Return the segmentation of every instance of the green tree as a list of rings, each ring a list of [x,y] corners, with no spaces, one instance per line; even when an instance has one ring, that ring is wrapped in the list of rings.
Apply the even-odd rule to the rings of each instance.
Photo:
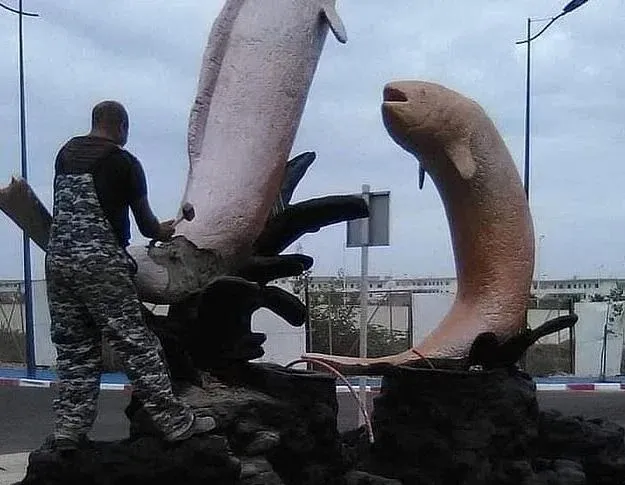
[[[316,353],[322,353],[355,357],[359,355],[360,340],[360,330],[358,293],[345,293],[334,290],[331,283],[329,288],[316,291],[310,293],[310,312],[312,351]],[[391,333],[388,328],[377,325],[369,325],[367,336],[367,355],[372,358],[396,353],[409,349],[410,344],[407,331],[395,331]]]
[[[352,304],[345,304],[342,293],[334,291],[318,291],[310,293],[310,309],[312,352],[351,356],[359,356],[359,330],[357,326],[358,316],[357,307]]]
[[[408,332],[395,330],[391,333],[388,328],[380,326],[369,326],[368,331],[367,340],[368,356],[373,357],[378,357],[402,352],[411,347]]]

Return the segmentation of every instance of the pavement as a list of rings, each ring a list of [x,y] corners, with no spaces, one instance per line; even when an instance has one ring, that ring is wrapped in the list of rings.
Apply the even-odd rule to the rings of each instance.
[[[22,367],[0,367],[0,387],[7,386],[30,387],[38,387],[47,388],[55,385],[57,379],[57,375],[53,370],[45,368],[37,368],[29,375],[26,368]],[[103,373],[101,377],[101,382],[100,389],[105,390],[130,391],[131,387],[125,373]]]
[[[606,392],[625,391],[625,376],[606,376],[605,378],[569,376],[534,377],[537,387],[537,391],[589,391]],[[0,367],[0,386],[39,387],[49,387],[54,386],[57,376],[53,370],[45,368],[38,368],[29,376],[25,367]],[[100,388],[104,390],[114,390],[130,392],[131,386],[125,374],[118,371],[118,373],[103,373]],[[381,383],[381,377],[367,377],[367,390],[375,391],[380,389]],[[359,387],[359,377],[350,376],[347,379],[352,386]],[[348,385],[337,385],[337,392],[349,392]]]
[[[28,458],[29,453],[16,453],[12,454],[0,455],[0,485],[12,485],[22,480],[26,473]]]

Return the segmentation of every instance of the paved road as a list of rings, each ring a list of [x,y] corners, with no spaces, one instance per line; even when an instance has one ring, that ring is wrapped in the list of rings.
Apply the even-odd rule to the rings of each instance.
[[[0,391],[0,454],[29,451],[41,444],[45,438],[52,430],[53,420],[52,401],[55,396],[55,391],[45,388],[3,387]],[[92,437],[101,440],[111,440],[124,438],[127,434],[128,422],[123,412],[130,398],[130,396],[118,391],[101,391],[100,396],[99,414],[93,429]]]
[[[38,446],[51,430],[53,418],[51,406],[55,391],[49,389],[5,387],[0,389],[0,454],[30,451]],[[541,409],[557,409],[566,414],[583,415],[588,418],[603,417],[611,420],[625,427],[625,392],[604,393],[592,392],[539,392],[538,397]],[[127,434],[128,422],[123,412],[129,400],[129,396],[117,391],[102,391],[100,399],[100,411],[92,433],[93,438],[101,440],[111,440],[124,438]],[[351,396],[343,392],[339,396],[339,429],[346,430],[357,426],[356,404]]]
[[[539,392],[538,397],[539,405],[542,410],[551,409],[555,409],[567,415],[581,415],[587,418],[602,418],[607,419],[625,427],[625,391],[612,393],[590,392]]]

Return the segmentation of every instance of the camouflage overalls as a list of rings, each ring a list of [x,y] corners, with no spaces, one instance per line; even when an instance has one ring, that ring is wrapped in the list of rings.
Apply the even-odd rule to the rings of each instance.
[[[80,438],[88,433],[96,419],[102,361],[101,336],[105,338],[124,363],[126,373],[133,386],[134,391],[155,423],[166,435],[177,434],[189,428],[194,420],[190,409],[174,396],[160,343],[143,321],[140,302],[132,279],[133,263],[117,240],[99,202],[92,174],[99,163],[104,163],[102,150],[88,151],[69,173],[56,173],[54,183],[54,206],[51,232],[45,263],[48,298],[51,317],[51,338],[57,350],[57,368],[59,380],[58,397],[54,402],[55,419],[55,437]],[[109,144],[106,150],[119,149]]]

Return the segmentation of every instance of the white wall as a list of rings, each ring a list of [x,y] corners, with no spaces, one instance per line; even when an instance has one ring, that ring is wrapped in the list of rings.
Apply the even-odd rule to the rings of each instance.
[[[575,374],[581,376],[600,376],[604,324],[608,307],[606,302],[584,302],[575,304],[575,311],[579,316],[579,320],[575,327]],[[278,316],[266,309],[261,309],[253,314],[252,325],[254,330],[266,333],[268,337],[264,345],[265,355],[258,361],[267,361],[285,364],[300,357],[305,351],[305,327],[294,328]],[[413,293],[412,298],[413,324],[414,328],[412,345],[418,345],[438,324],[454,302],[455,294],[423,294]],[[56,357],[56,352],[50,340],[50,321],[44,280],[33,281],[33,294],[36,362],[37,366],[54,366]],[[608,336],[607,375],[619,375],[623,348],[624,318],[620,317],[615,323],[610,325],[610,332]],[[527,315],[530,326],[534,328],[547,320],[558,316],[558,311],[530,310]],[[542,338],[540,343],[557,343],[558,335]],[[564,339],[569,335],[563,331],[559,339]],[[397,324],[401,321],[401,317],[397,315]],[[16,304],[16,310],[18,314],[20,309]]]
[[[306,351],[306,343],[305,326],[294,327],[289,324],[283,319],[267,309],[261,308],[254,313],[252,317],[252,329],[256,332],[262,332],[267,334],[267,339],[263,346],[265,353],[263,357],[256,360],[260,362],[270,362],[284,365],[292,361],[300,358]]]
[[[55,365],[56,359],[56,351],[51,341],[50,334],[50,328],[51,320],[48,306],[46,286],[45,280],[38,280],[33,282],[33,315],[35,348],[35,360],[37,366],[51,366]]]
[[[601,372],[601,356],[603,345],[604,328],[608,309],[608,303],[602,302],[583,302],[575,304],[575,312],[580,317],[575,327],[575,350],[576,354],[575,365],[575,375],[582,376],[599,376]],[[608,325],[610,330],[607,340],[607,352],[606,375],[618,375],[620,371],[623,343],[623,317]]]
[[[609,304],[601,302],[584,302],[575,304],[575,311],[578,315],[579,319],[575,327],[575,375],[598,377],[601,373],[601,354],[603,343],[604,325]],[[414,332],[413,337],[413,345],[418,345],[438,324],[450,308],[454,300],[454,295],[436,294],[412,294]],[[623,343],[625,314],[611,325],[607,343],[607,352],[606,375],[618,375],[620,371]],[[548,320],[564,314],[568,314],[568,311],[533,309],[528,311],[528,322],[531,328],[535,328]],[[542,338],[539,343],[560,343],[568,338],[568,331],[562,331],[559,335],[555,334]]]
[[[452,294],[428,294],[412,293],[412,300],[413,328],[413,340],[412,345],[415,346],[422,342],[429,333],[436,328],[451,307],[456,296]]]
[[[561,315],[568,315],[568,310],[548,309],[529,309],[527,315],[527,321],[531,329],[534,329],[540,326],[544,323]],[[569,339],[570,334],[568,329],[546,336],[540,339],[535,345],[542,344],[559,344]]]

